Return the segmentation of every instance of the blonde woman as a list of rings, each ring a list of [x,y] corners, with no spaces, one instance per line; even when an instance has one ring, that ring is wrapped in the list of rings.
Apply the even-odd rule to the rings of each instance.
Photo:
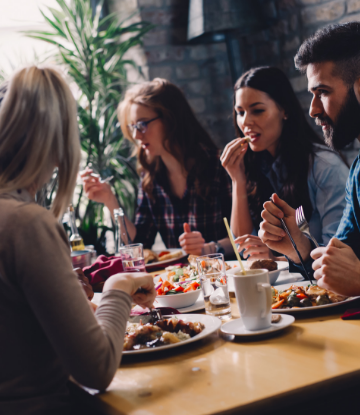
[[[72,197],[79,165],[80,151],[75,101],[63,78],[54,69],[31,66],[18,72],[11,79],[0,110],[0,334],[0,354],[3,358],[0,374],[0,414],[69,414],[73,411],[66,382],[71,374],[79,383],[92,388],[104,389],[108,386],[120,362],[126,322],[130,309],[132,300],[144,306],[151,306],[155,296],[152,278],[144,274],[120,274],[110,277],[104,285],[104,294],[99,307],[94,314],[72,268],[67,237],[58,221]],[[58,188],[51,212],[39,206],[34,201],[36,191],[49,180],[56,166],[58,170]],[[137,294],[139,286],[146,289],[149,294]]]
[[[157,78],[130,88],[118,108],[118,116],[124,136],[135,145],[141,179],[135,223],[127,222],[130,237],[136,242],[142,242],[147,249],[152,247],[155,237],[158,231],[168,249],[181,246],[187,253],[196,255],[218,251],[231,250],[222,217],[230,219],[231,209],[231,184],[226,172],[221,167],[219,151],[207,133],[196,118],[182,92],[175,85],[164,79]],[[111,212],[120,205],[108,184],[99,182],[98,178],[90,177],[92,170],[88,169],[82,173],[85,192],[90,199],[105,204]]]

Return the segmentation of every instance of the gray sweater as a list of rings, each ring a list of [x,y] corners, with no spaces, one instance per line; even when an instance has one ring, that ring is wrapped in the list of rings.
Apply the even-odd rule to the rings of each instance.
[[[34,203],[28,192],[21,190],[0,196],[0,414],[31,414],[70,413],[69,393],[66,385],[70,374],[77,381],[87,387],[103,390],[107,387],[120,363],[126,323],[131,307],[131,297],[122,291],[112,290],[104,293],[99,307],[94,315],[76,275],[73,271],[67,238],[63,229],[50,212]]]

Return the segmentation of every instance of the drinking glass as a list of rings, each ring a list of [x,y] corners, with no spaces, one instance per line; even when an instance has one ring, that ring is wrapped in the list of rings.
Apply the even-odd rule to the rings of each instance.
[[[202,289],[204,297],[205,307],[206,314],[212,315],[224,320],[231,319],[231,311],[229,294],[228,289],[228,283],[225,268],[224,255],[219,253],[217,254],[210,254],[205,256],[201,256],[196,259]]]
[[[135,244],[132,244],[120,247],[119,249],[119,253],[122,260],[123,268],[125,272],[145,272],[145,264],[143,250],[143,244],[139,243]]]

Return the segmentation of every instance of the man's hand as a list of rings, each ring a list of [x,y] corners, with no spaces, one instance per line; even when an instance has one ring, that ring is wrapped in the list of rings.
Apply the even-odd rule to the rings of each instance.
[[[243,257],[249,259],[253,260],[266,259],[271,259],[276,261],[276,257],[272,253],[268,246],[263,243],[259,237],[252,235],[244,235],[237,238],[234,242],[239,244],[239,249],[238,247],[239,252],[243,251]]]
[[[290,233],[303,259],[306,260],[310,257],[311,245],[307,237],[301,232],[296,223],[295,214],[295,209],[291,208],[288,204],[277,196],[277,194],[272,194],[272,201],[265,202],[263,205],[264,209],[261,214],[263,220],[260,224],[259,236],[263,242],[271,249],[281,253],[289,258],[295,263],[299,263],[299,259],[290,241],[281,225],[280,218],[284,219]]]
[[[347,245],[335,238],[332,238],[326,247],[317,248],[311,252],[311,257],[315,260],[312,266],[315,271],[314,278],[318,280],[318,285],[323,288],[345,296],[360,296],[360,262],[352,249]]]
[[[180,235],[179,240],[180,245],[187,254],[191,254],[199,256],[202,254],[202,250],[205,244],[205,241],[200,232],[196,231],[191,231],[190,227],[188,223],[184,223],[184,233]]]

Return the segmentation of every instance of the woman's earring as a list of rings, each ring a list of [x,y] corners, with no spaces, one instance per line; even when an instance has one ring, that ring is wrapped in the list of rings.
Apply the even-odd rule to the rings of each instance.
[[[283,119],[286,120],[288,119],[288,116],[286,115],[285,114]]]

